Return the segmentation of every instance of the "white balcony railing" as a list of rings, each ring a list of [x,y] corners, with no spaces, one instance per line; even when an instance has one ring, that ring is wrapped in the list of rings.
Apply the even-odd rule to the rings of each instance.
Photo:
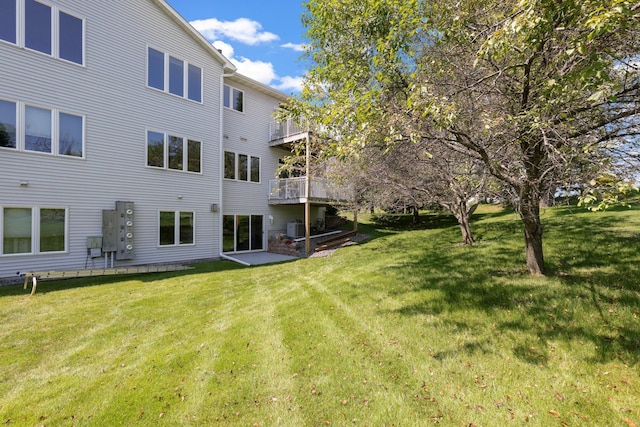
[[[269,141],[275,141],[305,132],[306,129],[294,123],[292,119],[289,119],[285,122],[271,122],[269,128]]]
[[[354,197],[351,186],[341,185],[336,184],[326,179],[315,178],[311,178],[310,187],[310,193],[309,197],[307,196],[306,177],[298,177],[300,178],[275,179],[269,181],[269,200],[273,202],[281,201],[282,203],[299,201],[299,199],[309,199],[317,201],[332,201],[341,202],[352,201]]]

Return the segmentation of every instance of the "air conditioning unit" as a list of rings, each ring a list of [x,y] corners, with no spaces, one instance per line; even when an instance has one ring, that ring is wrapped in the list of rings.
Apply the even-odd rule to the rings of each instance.
[[[291,222],[287,223],[287,237],[292,238],[297,238],[304,237],[305,235],[305,226],[303,223],[297,222],[293,221],[295,222]]]

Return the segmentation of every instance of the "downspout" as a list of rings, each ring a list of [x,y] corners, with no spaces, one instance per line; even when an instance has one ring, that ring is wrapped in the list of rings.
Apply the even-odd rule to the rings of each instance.
[[[227,256],[223,254],[223,238],[224,232],[223,228],[224,206],[223,202],[224,196],[223,179],[224,181],[224,90],[225,78],[234,76],[235,72],[225,74],[223,67],[223,72],[220,77],[220,93],[219,106],[220,110],[219,137],[219,247],[220,251],[219,255],[224,260]]]

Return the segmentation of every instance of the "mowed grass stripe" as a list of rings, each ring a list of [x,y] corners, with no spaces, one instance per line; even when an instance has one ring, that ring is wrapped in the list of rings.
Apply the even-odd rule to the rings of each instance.
[[[19,286],[0,288],[0,422],[10,425],[131,425],[154,426],[195,425],[471,425],[640,425],[640,370],[640,302],[639,275],[640,213],[637,209],[583,215],[556,208],[545,211],[545,242],[551,277],[537,278],[524,274],[521,228],[513,213],[480,210],[472,223],[479,242],[472,248],[460,246],[457,226],[406,231],[362,227],[376,238],[372,241],[336,251],[331,257],[302,260],[279,265],[246,268],[226,262],[205,263],[188,272],[42,282],[33,298]]]

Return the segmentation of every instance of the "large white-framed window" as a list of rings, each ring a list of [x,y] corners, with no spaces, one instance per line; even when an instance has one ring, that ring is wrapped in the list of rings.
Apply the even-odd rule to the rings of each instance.
[[[224,179],[258,183],[260,182],[260,157],[237,153],[230,151],[224,151]]]
[[[36,0],[0,0],[0,40],[59,59],[80,65],[84,65],[85,49],[85,19],[44,1]]]
[[[224,107],[240,112],[244,112],[244,92],[241,90],[234,87],[228,85],[224,85],[223,99],[223,103]]]
[[[149,167],[187,172],[202,173],[202,145],[201,141],[181,136],[177,136],[169,133],[147,130],[147,136],[146,140],[147,148],[147,159],[146,164]]]
[[[2,238],[1,256],[63,253],[67,252],[68,242],[68,208],[62,207],[3,206],[0,211],[2,226],[1,230]]]
[[[165,210],[159,211],[158,246],[170,246],[195,245],[195,212],[191,211]]]
[[[85,118],[81,115],[61,110],[14,100],[0,99],[0,148],[12,149],[17,151],[41,153],[58,156],[83,158],[85,151]]]
[[[264,226],[263,215],[259,215],[241,214],[237,215],[225,214],[223,217],[223,252],[235,252],[258,251],[264,250]]]
[[[168,93],[197,102],[201,103],[203,98],[202,93],[202,83],[203,75],[202,68],[159,50],[149,47],[147,49],[147,86]]]

